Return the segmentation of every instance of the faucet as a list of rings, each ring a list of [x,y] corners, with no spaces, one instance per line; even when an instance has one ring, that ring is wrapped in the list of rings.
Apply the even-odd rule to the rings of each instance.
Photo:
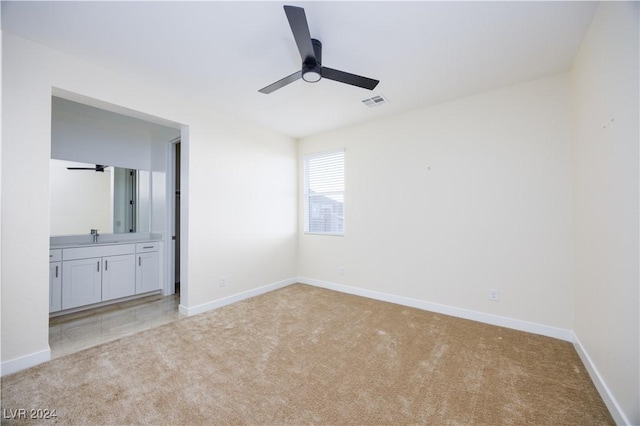
[[[91,229],[91,234],[93,238],[93,242],[96,243],[98,242],[98,236],[99,238],[98,229]]]

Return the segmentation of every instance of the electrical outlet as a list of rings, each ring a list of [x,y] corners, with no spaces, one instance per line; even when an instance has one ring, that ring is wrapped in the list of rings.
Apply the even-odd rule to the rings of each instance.
[[[499,299],[499,293],[498,289],[490,289],[489,292],[489,300],[492,301],[498,301]]]
[[[219,286],[222,287],[226,287],[227,283],[227,277],[225,276],[221,276],[219,280]]]
[[[338,274],[341,275],[345,275],[345,267],[343,266],[339,266],[338,269]]]

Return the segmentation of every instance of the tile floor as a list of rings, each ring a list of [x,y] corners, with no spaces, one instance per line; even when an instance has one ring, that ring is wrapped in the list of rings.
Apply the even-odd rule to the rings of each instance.
[[[178,313],[179,295],[166,296],[158,295],[140,299],[119,303],[86,311],[50,318],[49,339],[52,359],[59,357],[131,334],[186,317]]]

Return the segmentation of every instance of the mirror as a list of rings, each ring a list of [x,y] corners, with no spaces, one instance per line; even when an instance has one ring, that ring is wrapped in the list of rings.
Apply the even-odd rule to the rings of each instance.
[[[50,232],[52,236],[89,234],[91,229],[98,229],[101,234],[140,232],[150,232],[149,212],[151,187],[150,172],[146,171],[52,159],[50,159]]]

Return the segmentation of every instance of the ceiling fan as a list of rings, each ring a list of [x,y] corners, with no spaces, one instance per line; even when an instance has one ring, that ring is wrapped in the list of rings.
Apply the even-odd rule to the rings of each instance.
[[[282,79],[259,90],[260,93],[268,94],[289,84],[302,78],[305,82],[316,82],[323,78],[360,87],[371,90],[373,90],[380,81],[373,79],[322,66],[322,45],[319,40],[311,38],[306,16],[303,8],[285,5],[284,9],[292,31],[296,43],[302,59],[302,69]]]
[[[97,172],[104,172],[104,169],[109,166],[101,165],[96,165],[95,168],[87,167],[67,167],[68,170],[91,170]]]

